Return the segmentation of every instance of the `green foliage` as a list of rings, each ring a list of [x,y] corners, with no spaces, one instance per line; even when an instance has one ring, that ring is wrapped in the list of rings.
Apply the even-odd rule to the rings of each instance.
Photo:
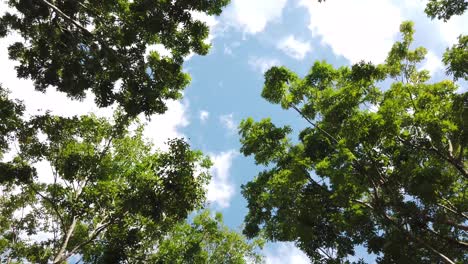
[[[143,139],[142,126],[129,132],[128,127],[136,122],[118,113],[112,122],[93,116],[66,118],[48,115],[32,117],[17,134],[20,148],[17,158],[25,164],[44,166],[44,162],[50,163],[50,175],[31,174],[27,181],[8,182],[1,185],[0,212],[0,262],[13,261],[39,263],[62,263],[74,254],[80,254],[87,263],[118,263],[142,261],[153,249],[158,240],[177,223],[203,204],[210,163],[200,152],[192,151],[187,143],[178,138],[168,141],[169,150],[165,152],[153,151],[151,145]]]
[[[355,246],[364,245],[370,253],[378,254],[378,263],[467,263],[468,235],[467,217],[468,205],[467,181],[468,177],[468,93],[457,93],[458,86],[450,80],[427,84],[430,77],[427,71],[418,71],[418,63],[424,60],[426,50],[421,47],[410,50],[414,31],[412,22],[404,22],[401,26],[402,40],[394,44],[384,64],[378,65],[362,62],[352,66],[336,68],[325,62],[316,62],[303,79],[283,67],[274,67],[265,74],[265,84],[262,95],[266,100],[297,112],[310,125],[299,132],[299,141],[295,144],[289,137],[292,131],[289,127],[278,128],[268,118],[255,123],[250,117],[239,125],[243,155],[254,155],[257,164],[269,165],[255,179],[242,187],[242,192],[248,203],[249,212],[246,217],[244,233],[251,238],[262,232],[269,241],[292,241],[309,256],[314,263],[343,263],[354,253]],[[458,65],[460,56],[455,51],[445,57],[447,65]],[[394,83],[386,90],[380,89],[378,85],[392,77]]]
[[[9,47],[10,58],[18,61],[17,72],[19,78],[31,78],[37,90],[44,91],[52,85],[72,98],[83,98],[88,89],[96,96],[96,103],[103,108],[117,102],[129,114],[133,116],[143,112],[147,115],[166,112],[164,100],[181,98],[181,91],[189,82],[189,75],[182,72],[182,64],[185,56],[192,52],[203,55],[208,52],[209,45],[204,42],[208,35],[208,28],[206,24],[193,18],[192,12],[201,12],[210,15],[220,15],[222,7],[228,4],[229,0],[203,0],[195,1],[187,0],[177,1],[157,0],[153,1],[139,0],[132,1],[122,0],[103,1],[99,0],[86,0],[82,1],[68,0],[53,1],[49,0],[8,0],[9,5],[16,13],[6,13],[0,20],[0,37],[4,37],[10,32],[17,32],[25,41],[15,43]],[[171,56],[161,57],[155,50],[145,59],[147,46],[160,44],[170,51]]]
[[[223,223],[221,214],[216,214],[215,218],[212,218],[209,211],[203,211],[195,216],[191,224],[184,222],[177,225],[158,245],[158,251],[150,257],[150,263],[207,263],[220,264],[224,263],[228,264],[262,263],[262,258],[256,251],[263,246],[262,240],[257,239],[249,243],[244,236],[236,232],[229,230]]]
[[[447,74],[452,74],[455,79],[462,78],[468,81],[468,36],[464,35],[458,36],[458,44],[453,45],[452,48],[446,50],[444,54],[443,61],[447,67]]]
[[[0,87],[0,160],[2,160],[5,152],[10,150],[10,145],[13,143],[18,131],[22,128],[23,124],[22,116],[24,111],[24,107],[19,101],[13,101],[8,98],[8,91],[1,86]],[[8,162],[0,162],[0,184],[10,184],[20,182],[28,182],[35,173],[34,169],[30,167],[27,163],[21,160],[20,157]]]
[[[449,20],[453,15],[462,15],[468,7],[468,2],[465,0],[429,0],[427,5],[425,11],[428,16],[433,19],[437,17],[438,19],[442,19],[445,21]]]

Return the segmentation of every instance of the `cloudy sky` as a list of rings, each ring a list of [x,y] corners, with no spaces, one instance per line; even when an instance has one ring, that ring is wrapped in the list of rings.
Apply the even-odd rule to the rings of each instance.
[[[393,42],[398,39],[399,25],[404,20],[415,21],[415,46],[424,45],[428,50],[427,60],[420,66],[431,71],[434,81],[443,78],[444,69],[440,61],[445,48],[455,43],[458,35],[468,33],[468,15],[453,18],[447,23],[431,20],[423,13],[426,0],[329,0],[321,4],[313,0],[233,0],[220,17],[209,17],[197,14],[197,18],[206,22],[211,28],[210,41],[213,46],[208,56],[191,56],[183,67],[192,75],[192,84],[186,89],[183,101],[169,102],[169,111],[163,116],[154,116],[147,125],[146,136],[163,149],[165,139],[173,137],[187,137],[194,148],[210,155],[214,163],[212,170],[213,180],[207,187],[210,207],[223,213],[229,227],[240,229],[246,211],[246,203],[240,193],[240,186],[253,178],[261,168],[255,166],[252,158],[243,157],[238,151],[240,147],[237,126],[242,119],[251,116],[256,120],[269,116],[277,124],[290,124],[293,128],[300,129],[307,125],[295,113],[282,111],[279,106],[270,105],[260,97],[263,81],[263,74],[270,66],[284,65],[304,76],[315,60],[326,60],[336,66],[347,65],[363,60],[382,63]],[[12,97],[23,100],[29,113],[34,114],[49,110],[56,114],[69,116],[93,112],[105,116],[110,116],[113,109],[99,109],[92,104],[93,99],[90,95],[84,102],[70,101],[64,95],[51,90],[46,94],[35,92],[30,80],[18,80],[13,68],[15,63],[8,60],[6,48],[16,37],[10,36],[0,41],[0,83],[12,90]],[[267,257],[267,263],[307,263],[307,258],[291,244],[286,243],[267,246],[264,253]],[[43,171],[43,176],[46,180],[48,171]],[[357,253],[366,255],[360,248]],[[6,10],[2,2],[0,10]],[[371,261],[373,256],[364,256]]]

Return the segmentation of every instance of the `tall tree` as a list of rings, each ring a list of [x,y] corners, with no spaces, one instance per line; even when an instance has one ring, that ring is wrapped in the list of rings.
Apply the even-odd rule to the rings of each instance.
[[[117,115],[112,123],[104,119],[90,116],[68,118],[46,115],[32,118],[24,124],[17,138],[20,148],[14,162],[43,166],[50,163],[50,174],[37,175],[35,168],[20,181],[11,179],[11,175],[0,175],[2,179],[0,205],[0,262],[5,263],[29,262],[34,263],[63,263],[73,255],[77,254],[92,263],[111,263],[138,262],[154,250],[154,246],[173,225],[186,218],[191,211],[200,207],[204,201],[205,186],[209,177],[207,170],[211,163],[200,152],[192,151],[182,139],[173,139],[168,142],[169,148],[167,152],[153,151],[151,145],[143,139],[141,126],[129,132],[128,125],[135,123],[122,115]]]
[[[428,84],[430,76],[427,70],[418,70],[418,63],[424,59],[427,50],[421,47],[410,50],[414,31],[412,22],[406,22],[401,25],[402,40],[394,44],[384,64],[378,65],[362,62],[352,66],[336,68],[325,62],[316,62],[303,79],[284,67],[274,67],[265,73],[265,84],[262,95],[269,102],[279,104],[285,109],[297,112],[307,126],[298,133],[298,140],[290,140],[292,129],[288,126],[276,127],[269,118],[256,122],[250,118],[241,122],[240,131],[243,155],[254,155],[256,163],[268,166],[255,179],[241,188],[248,203],[249,212],[245,219],[245,235],[253,238],[262,230],[270,241],[293,241],[316,263],[341,263],[350,255],[355,255],[354,246],[364,245],[370,253],[377,254],[379,263],[466,263],[468,246],[468,129],[468,93],[457,93],[458,85],[448,80]],[[380,89],[379,85],[391,80],[395,81],[388,88]]]
[[[84,98],[86,90],[91,90],[98,106],[105,107],[117,102],[129,114],[133,116],[143,112],[147,115],[164,112],[166,108],[164,100],[181,98],[181,92],[189,81],[189,76],[182,72],[182,64],[185,56],[192,52],[205,55],[210,47],[204,42],[208,35],[208,28],[206,24],[194,18],[193,13],[198,12],[209,15],[220,15],[222,7],[228,4],[229,0],[180,0],[176,1],[160,0],[114,0],[110,1],[94,0],[9,0],[8,4],[15,12],[5,14],[0,19],[0,37],[4,37],[10,32],[19,34],[25,41],[15,43],[9,47],[10,58],[18,61],[17,72],[19,78],[31,78],[37,90],[43,91],[52,86],[65,93],[72,98]],[[145,54],[149,45],[159,44],[170,51],[171,56],[162,56],[153,50],[145,59]]]
[[[195,216],[191,223],[183,222],[176,226],[165,238],[162,242],[158,244],[158,251],[150,257],[150,263],[170,263],[179,264],[186,263],[203,264],[207,263],[220,264],[224,263],[229,264],[262,263],[262,258],[257,251],[263,246],[263,242],[260,238],[249,243],[244,236],[234,231],[230,230],[223,224],[222,215],[218,212],[213,219],[210,215],[210,211],[206,210]]]

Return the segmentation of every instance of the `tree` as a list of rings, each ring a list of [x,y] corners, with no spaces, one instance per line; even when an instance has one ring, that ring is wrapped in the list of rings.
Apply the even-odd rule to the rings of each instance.
[[[231,264],[256,263],[262,263],[262,257],[255,251],[263,246],[262,240],[257,239],[252,242],[248,242],[244,236],[234,231],[229,230],[223,223],[221,214],[217,213],[213,219],[210,215],[210,211],[206,210],[195,216],[191,224],[186,222],[182,222],[174,228],[162,242],[158,244],[158,251],[150,259],[150,263],[211,263],[216,264],[227,263]]]
[[[268,101],[298,113],[307,125],[298,135],[298,140],[291,140],[292,129],[288,126],[276,127],[269,118],[255,123],[251,118],[241,121],[240,131],[243,155],[254,155],[256,163],[267,166],[256,178],[242,187],[242,192],[248,203],[249,212],[245,219],[244,233],[250,238],[262,232],[270,241],[293,241],[316,263],[340,263],[355,254],[354,247],[361,244],[370,252],[378,255],[377,263],[466,263],[468,244],[468,190],[467,186],[468,172],[468,93],[457,93],[458,85],[448,80],[428,84],[429,74],[426,70],[419,71],[417,64],[423,60],[427,50],[421,47],[409,50],[413,39],[413,24],[405,21],[401,26],[402,40],[394,44],[384,64],[378,65],[362,62],[349,67],[336,68],[325,62],[316,62],[305,77],[301,78],[285,67],[274,67],[265,73],[265,85],[261,95]],[[378,88],[389,78],[395,80],[388,88]]]
[[[208,35],[208,28],[206,24],[194,18],[193,12],[200,12],[210,15],[220,15],[222,7],[228,4],[229,0],[181,0],[175,1],[157,0],[153,1],[139,0],[132,1],[70,0],[9,0],[8,4],[16,13],[6,13],[0,20],[0,37],[4,37],[10,32],[18,33],[25,41],[15,43],[9,47],[10,58],[18,61],[17,72],[19,78],[31,78],[37,90],[45,92],[48,87],[55,87],[72,98],[79,99],[84,97],[87,90],[91,90],[98,106],[105,107],[117,102],[131,117],[143,112],[147,115],[166,112],[165,99],[180,99],[181,92],[189,82],[189,75],[182,72],[182,64],[185,56],[192,52],[203,55],[207,53],[209,45],[204,42]],[[153,50],[145,59],[145,53],[149,45],[160,44],[171,52],[171,56],[162,56]]]
[[[465,0],[429,0],[426,7],[425,11],[428,16],[432,19],[436,18],[441,19],[446,22],[454,15],[462,15],[468,7],[468,2]]]
[[[169,148],[167,152],[153,151],[151,145],[143,139],[142,126],[130,131],[128,127],[136,122],[119,113],[113,122],[93,116],[66,118],[48,115],[33,117],[24,123],[16,138],[20,147],[13,163],[44,166],[44,161],[50,164],[50,175],[38,175],[34,168],[20,181],[1,171],[0,226],[0,262],[5,263],[29,262],[34,263],[63,263],[73,255],[80,255],[87,263],[138,263],[154,250],[154,246],[173,225],[186,218],[189,213],[203,205],[210,161],[199,152],[190,150],[188,144],[179,138],[168,141]]]

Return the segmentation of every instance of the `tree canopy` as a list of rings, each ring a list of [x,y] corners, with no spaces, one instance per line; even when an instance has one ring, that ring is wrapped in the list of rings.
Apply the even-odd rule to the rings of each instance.
[[[176,226],[164,239],[158,246],[158,251],[150,259],[150,263],[196,263],[229,264],[262,263],[262,256],[256,251],[263,246],[263,242],[260,238],[248,243],[244,236],[236,232],[230,230],[223,224],[222,215],[218,212],[213,219],[210,215],[210,211],[205,210],[194,217],[192,223],[183,222]]]
[[[61,263],[77,253],[88,263],[118,263],[139,261],[152,251],[157,241],[177,223],[185,219],[190,212],[201,207],[204,201],[206,184],[209,178],[207,169],[211,162],[199,152],[191,150],[185,140],[173,139],[168,142],[169,148],[168,152],[154,151],[151,145],[143,138],[141,126],[134,130],[127,129],[133,122],[123,115],[117,115],[113,122],[93,116],[67,118],[47,115],[34,117],[25,122],[17,137],[20,149],[12,163],[35,165],[19,180],[11,175],[2,175],[0,207],[1,212],[0,241],[0,262],[14,261],[19,262],[28,261],[34,263]],[[50,166],[49,174],[38,177],[36,170],[37,166]]]
[[[362,62],[354,65],[336,68],[323,61],[315,62],[306,76],[301,78],[285,67],[273,67],[265,73],[265,84],[262,95],[267,101],[298,113],[307,126],[298,133],[298,140],[291,140],[292,130],[289,126],[277,127],[269,118],[256,122],[251,118],[241,121],[240,131],[243,155],[253,155],[257,164],[267,166],[254,180],[242,186],[242,192],[248,203],[249,212],[245,219],[244,233],[251,238],[263,232],[269,241],[292,241],[309,256],[313,263],[341,263],[354,254],[356,246],[363,245],[369,253],[377,254],[377,263],[466,263],[468,244],[468,195],[467,191],[468,175],[468,93],[457,93],[458,86],[449,79],[430,84],[428,71],[419,69],[418,65],[424,58],[426,51],[423,47],[410,49],[414,31],[411,21],[401,24],[402,39],[394,44],[385,62],[379,65]],[[462,63],[457,52],[448,53],[443,59],[450,65]],[[391,80],[391,87],[380,87]],[[451,65],[450,70],[462,69]]]
[[[189,82],[189,76],[182,71],[182,64],[185,56],[192,52],[205,55],[210,47],[205,41],[208,36],[209,30],[206,24],[194,18],[194,11],[209,15],[220,15],[222,7],[228,4],[229,0],[191,0],[173,1],[159,0],[155,1],[137,0],[133,1],[69,0],[48,1],[10,0],[7,2],[14,12],[8,12],[0,18],[0,37],[5,37],[9,33],[18,33],[24,40],[15,43],[9,47],[10,58],[18,61],[17,72],[19,78],[31,78],[37,90],[45,92],[48,87],[55,87],[72,98],[83,98],[87,89],[94,93],[97,106],[106,107],[116,102],[129,114],[133,116],[143,112],[147,115],[165,112],[166,106],[164,101],[168,99],[179,99],[182,91]],[[148,46],[160,44],[170,52],[171,56],[162,56],[156,51],[152,51],[145,57]]]

